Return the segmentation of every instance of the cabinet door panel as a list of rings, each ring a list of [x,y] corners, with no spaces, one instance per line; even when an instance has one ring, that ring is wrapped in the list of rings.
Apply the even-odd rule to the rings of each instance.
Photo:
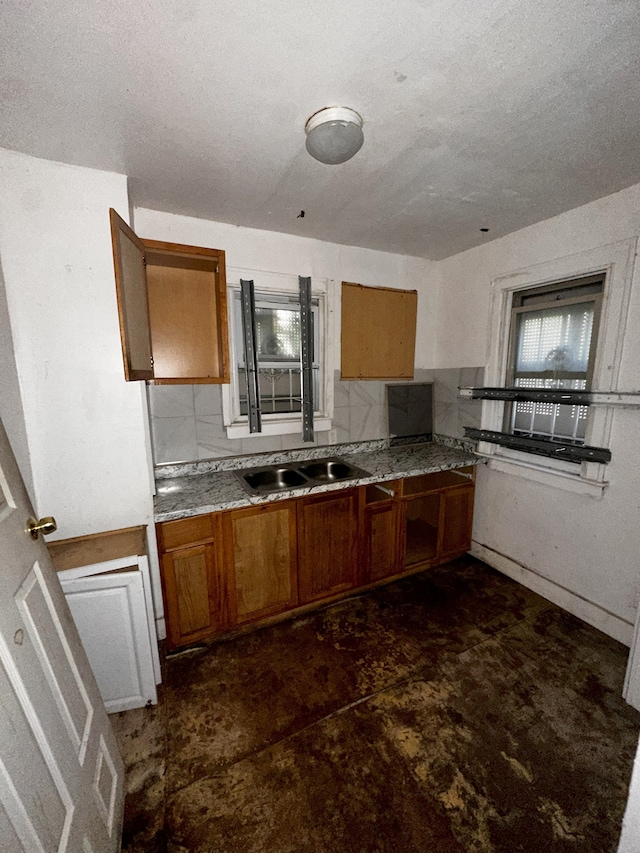
[[[190,642],[207,638],[227,628],[226,605],[226,592],[217,568],[215,547],[212,543],[190,548],[181,549],[164,554],[162,560],[168,623],[169,644],[172,648]]]
[[[114,210],[110,208],[110,217],[117,297],[125,375],[126,380],[145,380],[153,378],[150,328],[146,278],[144,262],[144,245],[134,232]]]
[[[383,287],[367,287],[360,284],[342,282],[341,355],[341,379],[370,379],[413,378],[414,372],[417,305],[417,292]]]
[[[179,552],[173,555],[173,569],[175,580],[180,629],[181,634],[186,634],[207,628],[210,624],[210,617],[208,603],[208,595],[203,595],[208,592],[207,545],[183,554]]]
[[[351,490],[313,498],[301,499],[299,506],[299,594],[301,603],[306,603],[329,596],[356,586],[358,575],[357,510],[357,491]]]
[[[398,559],[398,504],[387,504],[379,506],[369,507],[365,510],[365,548],[367,568],[367,581],[373,582],[395,574],[401,571]]]
[[[441,546],[441,556],[463,554],[471,548],[474,490],[473,485],[453,490],[443,493],[444,505]]]
[[[71,579],[60,576],[61,585],[98,684],[106,709],[110,713],[144,707],[149,702],[157,704],[152,647],[156,637],[150,637],[147,607],[151,603],[146,601],[142,571],[115,571],[109,573]]]
[[[297,605],[296,562],[296,515],[295,504],[289,502],[285,504],[260,507],[228,513],[224,522],[224,532],[230,576],[235,579],[236,619],[239,623],[284,610]]]

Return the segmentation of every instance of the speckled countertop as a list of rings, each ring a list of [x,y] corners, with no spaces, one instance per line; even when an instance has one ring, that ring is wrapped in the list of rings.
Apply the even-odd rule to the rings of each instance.
[[[166,470],[157,478],[154,516],[156,521],[168,521],[216,511],[249,506],[316,493],[342,489],[475,464],[481,461],[470,448],[452,446],[437,441],[426,444],[388,448],[382,442],[370,443],[372,447],[364,445],[314,448],[253,458],[250,463],[246,458],[234,466],[244,468],[272,464],[297,462],[313,458],[340,457],[367,471],[370,475],[335,483],[300,487],[277,493],[252,497],[243,489],[232,470],[201,471],[195,464],[185,465],[183,475],[179,465],[172,466],[170,471]]]

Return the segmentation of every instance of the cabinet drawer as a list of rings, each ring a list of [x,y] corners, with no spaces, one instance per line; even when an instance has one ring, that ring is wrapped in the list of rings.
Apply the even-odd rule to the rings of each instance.
[[[214,537],[214,529],[212,515],[201,515],[174,521],[164,522],[159,525],[162,546],[162,550],[167,551],[184,546],[206,541],[211,541]]]

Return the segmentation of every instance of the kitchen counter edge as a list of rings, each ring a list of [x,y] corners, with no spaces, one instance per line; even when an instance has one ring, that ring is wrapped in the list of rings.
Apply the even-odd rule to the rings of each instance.
[[[231,470],[194,475],[180,476],[158,480],[155,500],[154,518],[156,522],[172,521],[215,512],[261,505],[273,502],[390,481],[425,474],[475,465],[484,460],[471,450],[457,448],[435,442],[418,446],[389,448],[335,455],[341,456],[370,473],[366,476],[334,483],[294,488],[284,492],[251,497],[241,486]]]

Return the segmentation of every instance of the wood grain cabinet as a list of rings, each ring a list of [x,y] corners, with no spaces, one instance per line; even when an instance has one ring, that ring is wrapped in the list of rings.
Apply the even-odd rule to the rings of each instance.
[[[110,214],[116,285],[125,375],[126,380],[152,380],[156,384],[229,383],[228,327],[226,299],[225,252],[220,250],[140,239],[112,208]]]
[[[299,499],[298,507],[298,526],[299,546],[298,579],[300,603],[304,604],[326,598],[357,587],[360,576],[358,537],[358,489],[349,489]]]
[[[343,282],[341,300],[341,380],[377,379],[408,379],[414,376],[416,326],[418,292],[384,287],[368,287],[355,283]]]
[[[439,555],[441,562],[466,553],[471,547],[472,536],[474,493],[474,486],[472,482],[463,486],[445,491],[442,496],[443,505],[441,526],[442,530],[440,542]]]
[[[298,604],[296,501],[285,501],[228,512],[223,515],[223,533],[226,571],[231,587],[231,620],[238,625],[294,608]]]
[[[402,514],[400,523],[404,549],[404,564],[406,569],[443,563],[465,553],[470,549],[473,512],[474,480],[474,467],[469,467],[406,478],[403,482]]]
[[[200,641],[227,630],[231,624],[228,586],[221,557],[221,539],[220,518],[215,515],[205,515],[158,524],[157,531],[161,555],[162,577],[169,650]]]
[[[279,618],[279,614],[303,612],[315,604],[382,583],[387,579],[442,563],[466,552],[470,548],[474,488],[472,468],[418,476],[391,482],[340,490],[157,524],[170,649],[198,642],[250,625]]]
[[[362,487],[362,550],[364,561],[364,583],[372,583],[399,574],[402,570],[403,565],[399,524],[399,501],[397,500],[398,486],[396,482]]]

